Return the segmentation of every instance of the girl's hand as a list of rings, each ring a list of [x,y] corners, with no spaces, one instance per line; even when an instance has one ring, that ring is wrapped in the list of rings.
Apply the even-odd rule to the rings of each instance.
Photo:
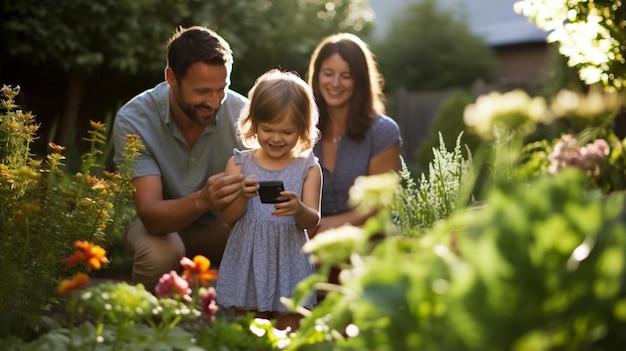
[[[296,215],[303,205],[295,192],[289,191],[284,191],[279,194],[282,195],[278,198],[283,200],[288,199],[288,201],[274,204],[275,210],[271,212],[273,216],[292,216]]]
[[[242,182],[242,190],[244,197],[249,198],[253,198],[251,197],[257,196],[257,192],[259,187],[259,184],[257,179],[256,176],[249,176],[244,178]]]

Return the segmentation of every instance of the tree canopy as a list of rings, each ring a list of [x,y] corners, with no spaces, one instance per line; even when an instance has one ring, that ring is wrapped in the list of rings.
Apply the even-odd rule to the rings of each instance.
[[[293,70],[304,76],[311,53],[322,37],[342,30],[366,36],[374,16],[364,0],[275,0],[112,0],[92,1],[88,0],[58,1],[23,0],[3,2],[0,6],[0,63],[4,70],[18,66],[26,72],[36,68],[59,71],[63,79],[55,84],[65,91],[60,127],[60,142],[65,143],[73,137],[78,120],[93,118],[81,111],[83,99],[100,86],[105,86],[109,89],[92,100],[104,100],[113,95],[116,99],[109,110],[138,92],[125,92],[126,86],[145,76],[153,77],[152,84],[162,80],[165,63],[165,43],[178,26],[203,25],[215,30],[231,43],[234,53],[233,88],[245,94],[260,74],[271,68]],[[24,92],[28,95],[28,87],[22,86]],[[99,111],[100,116],[108,111]]]
[[[471,33],[468,26],[461,18],[439,8],[434,0],[419,0],[411,2],[396,15],[382,41],[374,46],[389,89],[402,87],[411,91],[423,91],[470,87],[478,78],[488,82],[495,78],[496,63],[493,54],[481,38]]]
[[[372,14],[365,1],[359,0],[342,1],[338,0],[329,1],[325,0],[276,0],[272,1],[262,0],[235,1],[229,0],[213,0],[208,2],[206,11],[209,15],[204,24],[214,29],[229,41],[234,51],[235,62],[232,80],[234,89],[246,94],[257,77],[270,68],[278,68],[295,71],[304,78],[307,72],[309,59],[315,47],[323,37],[337,32],[345,31],[367,36],[371,28]]]
[[[54,1],[22,0],[24,1],[5,2],[2,8],[2,45],[7,54],[33,65],[55,65],[68,72],[77,72],[87,75],[100,66],[132,74],[140,71],[161,70],[164,64],[163,45],[172,32],[175,25],[187,23],[192,19],[192,2],[152,0],[137,0],[133,1],[117,0],[89,1],[91,0]]]

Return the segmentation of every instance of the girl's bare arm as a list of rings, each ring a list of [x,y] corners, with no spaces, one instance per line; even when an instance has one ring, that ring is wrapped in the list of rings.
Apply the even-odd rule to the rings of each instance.
[[[302,199],[298,198],[297,194],[292,191],[285,191],[281,192],[281,198],[288,200],[285,202],[274,204],[275,209],[271,214],[275,216],[293,216],[297,224],[304,229],[310,230],[316,227],[320,220],[320,210],[322,178],[321,168],[317,162],[315,165],[309,168],[303,183],[302,195]]]

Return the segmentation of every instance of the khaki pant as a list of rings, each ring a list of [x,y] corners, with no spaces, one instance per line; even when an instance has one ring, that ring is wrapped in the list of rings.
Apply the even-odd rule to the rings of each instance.
[[[153,291],[160,277],[164,274],[174,270],[179,271],[179,261],[184,255],[192,259],[196,255],[203,255],[211,261],[211,268],[217,268],[221,260],[228,236],[230,230],[217,218],[205,223],[196,222],[181,231],[162,235],[152,235],[148,234],[141,220],[137,217],[123,234],[126,246],[133,258],[132,278],[134,283],[141,283],[149,291]]]

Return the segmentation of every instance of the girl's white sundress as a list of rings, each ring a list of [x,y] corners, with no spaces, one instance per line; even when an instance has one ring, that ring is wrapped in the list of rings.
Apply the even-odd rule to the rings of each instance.
[[[309,240],[306,231],[297,225],[293,216],[280,217],[272,216],[274,204],[262,204],[257,196],[249,199],[245,213],[233,226],[220,264],[216,286],[218,304],[224,307],[235,307],[248,310],[288,312],[287,308],[280,302],[280,297],[290,297],[295,286],[301,281],[313,273],[315,268],[309,261],[309,256],[302,252],[302,246]],[[287,167],[277,170],[271,170],[261,167],[254,156],[255,150],[241,151],[234,149],[234,164],[241,164],[242,173],[246,176],[256,175],[258,180],[282,180],[286,191],[294,191],[301,199],[303,182],[309,168],[315,164],[316,160],[312,152],[304,158],[294,158]],[[315,294],[310,295],[303,306],[311,309],[316,302]]]

